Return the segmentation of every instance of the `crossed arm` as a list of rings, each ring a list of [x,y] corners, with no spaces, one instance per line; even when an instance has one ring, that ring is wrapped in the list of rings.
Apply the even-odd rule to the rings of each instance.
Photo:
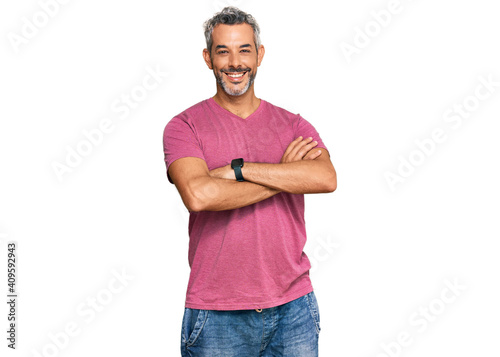
[[[185,205],[189,211],[214,211],[234,209],[246,206],[263,200],[281,192],[287,192],[296,194],[333,192],[336,188],[336,172],[331,162],[327,151],[323,149],[313,149],[318,144],[310,138],[299,137],[290,143],[278,164],[260,163],[244,163],[242,171],[245,182],[236,181],[234,173],[229,164],[210,171],[203,159],[192,157],[187,157],[176,160],[169,166],[169,174],[177,188]]]

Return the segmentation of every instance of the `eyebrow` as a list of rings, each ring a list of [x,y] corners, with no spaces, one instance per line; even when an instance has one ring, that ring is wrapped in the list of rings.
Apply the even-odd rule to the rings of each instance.
[[[215,48],[217,49],[224,48],[229,48],[225,45],[217,45]],[[241,45],[240,48],[252,47],[251,46],[251,44],[243,44],[245,45]]]

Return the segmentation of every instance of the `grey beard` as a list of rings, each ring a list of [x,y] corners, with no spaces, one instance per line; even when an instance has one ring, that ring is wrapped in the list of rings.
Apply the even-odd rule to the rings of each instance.
[[[240,90],[229,88],[223,80],[223,75],[225,74],[216,75],[217,82],[223,89],[228,95],[235,96],[240,96],[246,93],[247,91],[254,82],[256,76],[257,75],[252,73],[249,75],[249,79],[245,87]]]

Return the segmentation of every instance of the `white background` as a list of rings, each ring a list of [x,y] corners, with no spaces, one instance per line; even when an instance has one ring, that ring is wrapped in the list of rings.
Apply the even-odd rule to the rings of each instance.
[[[388,9],[390,1],[168,1],[72,1],[60,6],[35,35],[16,46],[11,41],[42,8],[36,0],[1,3],[0,82],[0,184],[1,294],[6,298],[6,242],[18,241],[18,349],[11,355],[36,356],[34,350],[49,356],[179,356],[180,328],[189,270],[187,259],[187,216],[175,187],[167,182],[162,149],[162,130],[171,117],[215,93],[215,80],[200,56],[204,47],[202,23],[224,5],[233,4],[254,15],[260,24],[266,55],[256,80],[256,95],[305,117],[316,127],[327,146],[338,174],[338,190],[332,194],[306,196],[306,219],[309,239],[306,250],[315,266],[311,276],[321,310],[321,356],[381,357],[386,356],[491,356],[500,354],[498,343],[500,309],[498,224],[500,171],[498,167],[499,141],[500,86],[494,87],[488,100],[472,100],[481,78],[500,81],[499,16],[491,0],[457,1],[401,0],[398,14],[393,14],[378,34],[373,13]],[[96,129],[103,118],[109,118],[114,127],[93,150],[59,180],[52,167],[54,162],[66,164],[67,151],[86,139],[82,131]],[[170,75],[123,119],[110,106],[124,94],[129,94],[146,78],[148,65]],[[443,114],[468,99],[478,105],[458,127],[443,119]],[[389,171],[397,176],[401,158],[408,160],[412,154],[418,165],[392,190],[385,177]],[[437,127],[444,131],[447,138],[426,155],[417,153],[416,140],[428,139]],[[134,277],[115,295],[106,291],[114,273],[124,271]],[[341,50],[342,43],[352,45],[368,25],[369,43],[348,57]],[[448,304],[439,300],[447,281],[465,286]],[[99,308],[91,322],[78,309],[89,311],[88,298],[112,299]],[[426,325],[413,326],[410,320],[430,305],[434,312]],[[66,341],[60,334],[71,323],[80,333]],[[7,331],[7,305],[2,304],[0,330]],[[5,332],[1,332],[1,355],[10,355]],[[394,342],[402,332],[407,331],[406,345],[398,348]],[[55,350],[50,335],[59,336],[60,349]],[[392,346],[392,353],[384,352],[382,344]]]

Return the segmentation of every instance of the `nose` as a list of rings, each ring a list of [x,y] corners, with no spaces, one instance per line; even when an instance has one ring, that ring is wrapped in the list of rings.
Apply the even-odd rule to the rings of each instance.
[[[239,53],[231,53],[229,57],[229,64],[228,62],[229,67],[237,68],[241,66],[241,59]]]

